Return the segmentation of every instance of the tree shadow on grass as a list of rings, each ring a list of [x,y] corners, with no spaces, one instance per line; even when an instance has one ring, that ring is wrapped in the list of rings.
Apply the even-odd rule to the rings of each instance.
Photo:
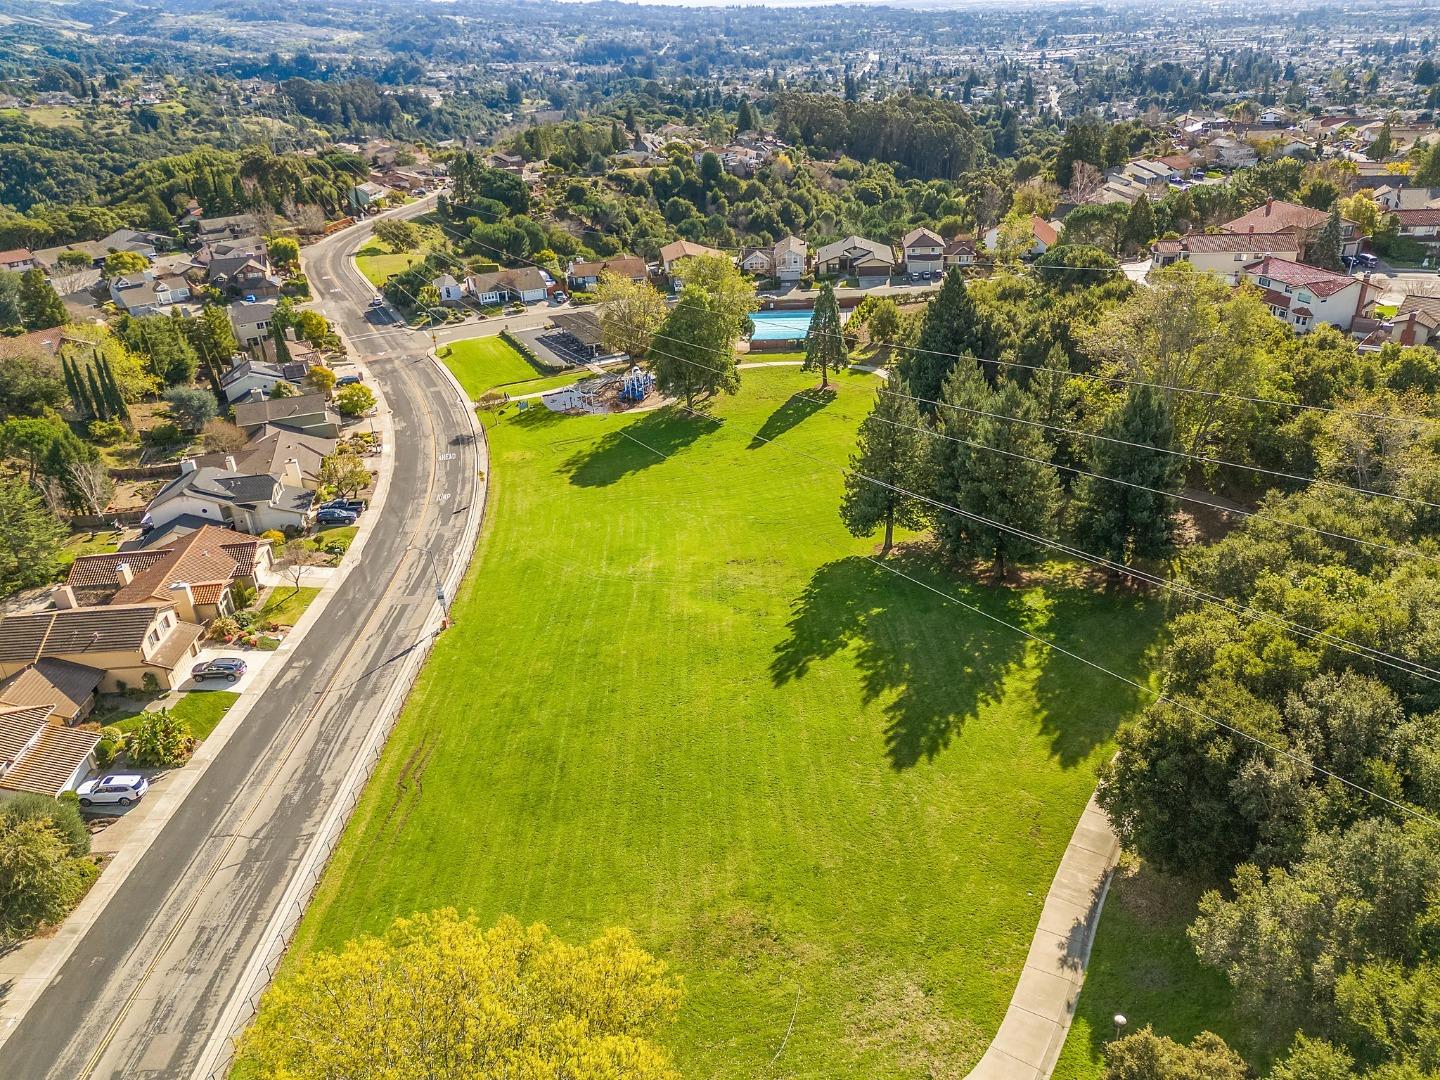
[[[1096,576],[1087,575],[1046,584],[1044,616],[1032,627],[1036,634],[1075,654],[1144,685],[1152,651],[1159,642],[1164,620],[1163,604],[1155,597],[1124,589],[1102,589]],[[1085,761],[1094,750],[1111,739],[1121,724],[1151,702],[1154,696],[1055,650],[1045,650],[1035,688],[1042,732],[1050,739],[1052,752],[1062,766],[1069,769]]]
[[[613,484],[627,476],[653,466],[693,443],[703,434],[718,427],[714,421],[668,407],[645,415],[640,419],[609,431],[598,440],[565,461],[560,468],[568,477],[571,484],[583,487],[598,487]]]
[[[863,700],[867,703],[886,696],[885,752],[894,770],[908,769],[941,753],[982,705],[994,699],[1008,669],[1023,658],[1024,639],[890,572],[862,556],[853,556],[821,566],[792,606],[789,639],[777,645],[770,671],[776,687],[805,676],[813,663],[854,647],[863,680]],[[940,588],[1010,623],[1024,620],[1020,599],[1004,590],[991,590],[968,584],[938,570],[931,555],[900,552],[889,563],[907,575]]]
[[[836,390],[813,388],[796,392],[770,415],[748,445],[747,449],[753,450],[763,446],[793,428],[831,403],[836,398]]]

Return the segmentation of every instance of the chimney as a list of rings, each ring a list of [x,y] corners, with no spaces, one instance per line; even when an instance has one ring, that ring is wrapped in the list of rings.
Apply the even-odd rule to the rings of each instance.
[[[1247,235],[1253,236],[1255,231],[1255,227],[1252,222],[1248,227]]]
[[[303,475],[298,464],[298,460],[292,457],[285,460],[282,475],[282,483],[295,488],[303,488]]]
[[[196,470],[197,466],[195,460],[187,457],[180,462],[180,470],[181,476]]]
[[[116,565],[115,570],[116,577],[122,588],[131,583],[134,578],[133,570],[129,563],[122,562]]]
[[[1266,216],[1268,217],[1273,209],[1274,199],[1273,197],[1268,197],[1266,201]]]
[[[224,460],[225,469],[228,471],[233,472],[237,471],[237,465],[235,457],[232,455],[227,454]]]
[[[79,606],[73,589],[69,584],[59,586],[52,595],[54,605],[57,610],[66,610],[75,608]]]

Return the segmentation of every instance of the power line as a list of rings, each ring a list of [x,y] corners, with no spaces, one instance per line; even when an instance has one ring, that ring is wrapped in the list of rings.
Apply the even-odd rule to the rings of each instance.
[[[1328,769],[1289,749],[1267,742],[1259,737],[1212,716],[1185,700],[1155,689],[1033,632],[1012,623],[869,555],[859,556],[877,566],[1018,634],[1040,646],[1076,661],[1190,714],[1218,728],[1248,741],[1317,774],[1336,781],[1351,789],[1371,797],[1405,814],[1439,826],[1440,820],[1419,809],[1388,797]],[[616,429],[618,434],[667,461],[672,457],[621,428]],[[728,423],[704,414],[696,414],[719,424]]]
[[[954,506],[939,500],[875,478],[854,469],[847,469],[793,448],[781,447],[789,453],[814,461],[939,509],[1009,533],[1031,542],[1091,563],[1116,573],[1169,589],[1189,598],[1216,604],[1235,614],[1257,621],[1281,626],[1309,640],[1320,640],[1340,650],[1432,682],[1440,682],[1440,669],[1291,621],[1276,613],[1260,611],[1222,598],[1180,582],[1102,557],[1038,534]],[[714,419],[687,406],[679,406],[696,417]],[[774,442],[758,433],[750,433],[763,442]],[[670,357],[685,362],[682,357]]]

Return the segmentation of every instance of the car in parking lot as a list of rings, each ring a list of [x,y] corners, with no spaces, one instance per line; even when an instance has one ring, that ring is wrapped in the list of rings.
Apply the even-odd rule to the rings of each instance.
[[[75,791],[81,807],[96,805],[116,805],[127,806],[140,800],[148,789],[148,780],[145,776],[128,774],[124,775],[109,775],[82,783]]]
[[[191,670],[191,677],[198,682],[214,678],[222,678],[231,682],[237,681],[248,670],[244,660],[232,657],[221,657],[195,664]]]
[[[357,514],[351,511],[334,508],[321,508],[316,515],[316,522],[320,525],[348,525],[355,524],[358,518]]]

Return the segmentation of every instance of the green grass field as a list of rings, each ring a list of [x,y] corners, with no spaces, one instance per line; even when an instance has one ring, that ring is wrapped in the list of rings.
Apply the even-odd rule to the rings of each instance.
[[[294,956],[384,928],[395,916],[445,905],[545,922],[573,941],[622,924],[685,977],[687,1002],[665,1038],[686,1077],[959,1077],[980,1055],[1007,1007],[1051,879],[1118,724],[1137,706],[1137,692],[1037,646],[868,560],[874,542],[850,538],[836,517],[841,475],[788,449],[842,465],[874,393],[873,376],[840,376],[833,400],[813,399],[814,375],[779,367],[744,373],[741,395],[714,404],[723,426],[668,410],[618,417],[563,417],[540,410],[509,413],[490,426],[492,494],[478,551],[454,609],[297,935]],[[1093,591],[1062,565],[1032,572],[1027,585],[998,591],[936,566],[924,550],[908,550],[888,564],[1130,674],[1142,673],[1162,619],[1158,604]]]
[[[407,252],[393,253],[380,243],[371,241],[361,248],[356,255],[356,263],[363,275],[377,288],[383,285],[388,278],[407,269],[422,256],[416,252]]]
[[[282,625],[293,626],[318,594],[320,590],[314,587],[301,587],[297,590],[295,586],[288,581],[283,581],[274,587],[272,592],[260,610],[260,614],[263,620],[276,622]]]
[[[239,693],[233,691],[215,690],[187,693],[170,710],[173,715],[183,718],[189,724],[191,733],[199,741],[209,736],[239,698]]]
[[[529,381],[548,374],[545,370],[537,367],[497,335],[462,340],[440,348],[439,356],[472,400],[477,400],[487,391],[498,386]]]
[[[1185,933],[1195,918],[1200,889],[1189,881],[1166,877],[1141,866],[1126,855],[1107,896],[1076,1015],[1053,1076],[1054,1080],[1098,1080],[1103,1072],[1103,1046],[1114,1036],[1113,1017],[1118,1013],[1125,1015],[1131,1032],[1150,1024],[1160,1033],[1186,1043],[1206,1029],[1220,1035],[1262,1073],[1280,1048],[1259,1044],[1254,1031],[1231,1007],[1232,995],[1224,975],[1201,965]]]

